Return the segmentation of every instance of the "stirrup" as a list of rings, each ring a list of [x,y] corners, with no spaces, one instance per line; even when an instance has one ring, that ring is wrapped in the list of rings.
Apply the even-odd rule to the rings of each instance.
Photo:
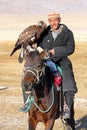
[[[64,120],[69,119],[70,119],[70,109],[69,108],[65,108],[63,112],[62,119],[66,119]]]

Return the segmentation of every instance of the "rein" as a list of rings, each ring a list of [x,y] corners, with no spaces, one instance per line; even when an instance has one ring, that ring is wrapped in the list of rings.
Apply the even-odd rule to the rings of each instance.
[[[52,101],[50,105],[47,109],[48,110],[42,110],[36,102],[35,103],[34,96],[29,96],[31,97],[28,96],[27,100],[27,104],[28,104],[26,109],[25,112],[29,112],[27,111],[31,108],[32,102],[40,112],[45,113],[49,112],[52,107],[54,103],[54,87],[52,84]],[[25,69],[24,70],[24,74],[25,76],[27,72],[30,72],[36,77],[37,81],[36,83],[39,83],[40,82],[40,78],[44,72],[44,66],[42,69],[38,70],[36,68],[28,67]],[[43,72],[40,74],[38,73]]]
[[[47,110],[42,110],[39,106],[34,100],[34,96],[31,96],[31,97],[27,99],[27,103],[28,103],[27,107],[25,111],[25,113],[29,111],[28,110],[32,107],[31,106],[33,102],[34,104],[39,111],[43,113],[45,113],[49,112],[52,107],[54,103],[54,88],[52,84],[52,101],[50,105]]]
[[[52,107],[54,103],[54,88],[52,84],[52,101],[48,109],[46,110],[42,110],[34,100],[34,106],[35,104],[36,108],[38,108],[40,112],[45,113],[49,112],[49,111]]]

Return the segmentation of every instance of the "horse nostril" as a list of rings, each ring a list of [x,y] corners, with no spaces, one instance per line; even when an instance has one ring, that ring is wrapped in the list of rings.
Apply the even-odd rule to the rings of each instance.
[[[25,91],[31,91],[32,89],[32,82],[27,82],[29,83],[24,83]]]

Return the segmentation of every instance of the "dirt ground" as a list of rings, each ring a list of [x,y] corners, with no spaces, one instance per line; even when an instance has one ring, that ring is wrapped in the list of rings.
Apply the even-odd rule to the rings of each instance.
[[[22,106],[23,102],[22,98],[21,83],[21,77],[23,68],[23,64],[18,63],[18,57],[19,51],[11,57],[9,56],[12,49],[15,43],[16,42],[12,42],[8,41],[10,42],[4,42],[0,43],[0,126],[0,130],[27,130],[27,115],[26,113],[22,113],[18,111],[18,108]],[[87,130],[87,43],[76,43],[76,50],[75,52],[70,58],[73,64],[73,68],[75,75],[76,82],[78,87],[78,93],[76,94],[75,103],[75,114],[76,126],[76,130]],[[63,130],[63,126],[60,119],[57,119],[54,126],[53,130]],[[39,123],[37,127],[37,130],[44,130],[44,125],[41,123]],[[3,87],[7,87],[5,90],[1,89]]]

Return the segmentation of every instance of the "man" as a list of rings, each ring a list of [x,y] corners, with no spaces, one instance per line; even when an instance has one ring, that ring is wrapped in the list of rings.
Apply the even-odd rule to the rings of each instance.
[[[75,44],[73,34],[67,27],[66,25],[62,24],[60,24],[61,19],[60,15],[54,12],[50,14],[48,14],[48,18],[49,26],[48,26],[46,31],[45,32],[39,40],[38,42],[40,47],[41,46],[43,49],[47,49],[50,53],[50,58],[54,63],[59,64],[62,70],[62,86],[64,98],[64,102],[62,118],[65,119],[69,119],[71,118],[75,124],[74,119],[74,114],[69,113],[72,111],[74,112],[74,110],[73,106],[74,102],[73,103],[74,96],[77,91],[76,83],[74,77],[73,71],[72,69],[72,65],[70,61],[67,57],[73,53],[74,53],[75,48]],[[74,130],[74,128],[72,129]]]
[[[73,100],[74,98],[75,93],[77,92],[76,83],[74,77],[73,71],[72,69],[72,65],[70,61],[67,57],[73,53],[74,53],[75,48],[75,44],[74,39],[72,32],[68,29],[66,25],[62,24],[60,24],[61,19],[59,14],[58,14],[54,12],[48,15],[48,19],[49,25],[46,30],[38,41],[38,45],[42,47],[43,49],[47,49],[49,51],[50,55],[50,59],[55,63],[59,65],[61,65],[60,66],[62,70],[62,85],[64,100],[63,112],[62,117],[64,119],[68,119],[70,121],[71,118],[74,125],[75,124],[74,117],[74,113],[69,113],[72,111],[74,112],[73,106],[74,104]],[[74,130],[74,126],[73,125],[73,130]]]

